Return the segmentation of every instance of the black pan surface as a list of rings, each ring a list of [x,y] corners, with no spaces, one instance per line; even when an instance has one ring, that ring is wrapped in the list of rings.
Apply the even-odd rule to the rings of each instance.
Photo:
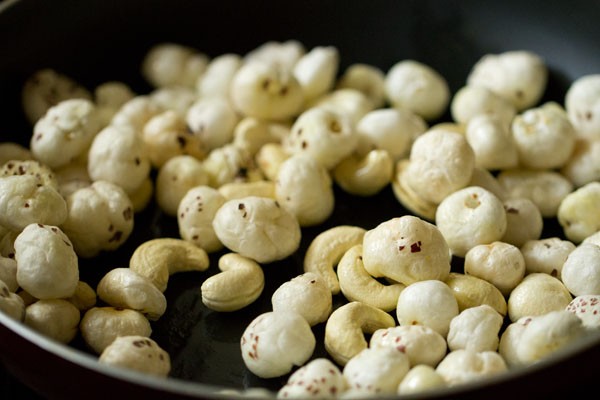
[[[341,70],[355,62],[374,64],[385,71],[400,59],[417,59],[440,71],[448,81],[453,93],[463,85],[470,68],[484,54],[524,48],[542,55],[550,69],[549,83],[543,100],[563,101],[569,83],[581,75],[600,72],[600,23],[600,1],[432,1],[360,1],[308,0],[297,2],[261,1],[152,1],[130,0],[121,2],[28,0],[0,2],[0,139],[28,145],[31,129],[20,109],[20,88],[25,79],[36,70],[50,67],[69,75],[89,88],[109,80],[122,80],[142,94],[151,90],[138,73],[141,59],[152,44],[167,41],[190,45],[213,57],[226,52],[246,53],[266,41],[296,39],[309,48],[319,45],[335,45],[341,53]],[[210,270],[172,275],[165,293],[169,304],[166,314],[153,324],[153,336],[170,354],[173,367],[169,384],[157,383],[145,377],[98,368],[79,337],[69,349],[49,343],[32,332],[25,332],[0,316],[0,355],[7,369],[48,398],[65,398],[85,390],[87,397],[106,398],[114,388],[152,398],[207,397],[217,385],[239,389],[262,387],[277,390],[288,378],[259,379],[245,368],[239,350],[240,335],[254,316],[271,309],[270,296],[279,285],[302,272],[303,253],[314,236],[326,228],[347,223],[373,229],[378,223],[407,213],[388,187],[376,196],[365,198],[353,197],[336,188],[336,207],[332,216],[321,226],[304,230],[301,248],[289,259],[263,266],[267,282],[260,299],[243,310],[223,314],[209,310],[201,303],[200,286],[205,279],[216,272],[219,253],[212,255]],[[600,353],[600,340],[593,337],[566,355],[559,355],[529,370],[513,371],[505,377],[456,391],[431,394],[439,397],[474,398],[502,393],[547,395],[592,378],[585,366],[595,365]],[[155,237],[177,237],[177,223],[152,204],[135,218],[135,232],[121,249],[80,263],[81,278],[94,286],[108,269],[128,266],[128,258],[138,244]],[[324,324],[313,327],[318,342],[313,358],[327,355],[322,344]],[[545,220],[544,236],[563,236],[556,221]],[[335,296],[336,306],[346,301],[340,296]]]

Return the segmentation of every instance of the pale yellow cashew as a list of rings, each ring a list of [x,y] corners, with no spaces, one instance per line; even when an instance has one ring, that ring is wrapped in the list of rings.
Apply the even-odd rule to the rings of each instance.
[[[209,259],[205,250],[181,239],[169,238],[157,238],[145,242],[138,246],[130,258],[129,267],[140,274],[149,278],[160,291],[165,292],[170,275],[178,272],[195,271],[203,271],[207,269],[209,265]]]
[[[313,239],[306,252],[304,260],[304,272],[314,272],[322,276],[333,295],[340,293],[340,286],[337,275],[334,269],[346,251],[355,245],[361,244],[366,230],[360,227],[345,225],[341,225],[329,229],[322,232]]]
[[[284,149],[280,143],[266,143],[258,151],[255,157],[257,165],[266,178],[272,181],[275,181],[277,176],[280,165],[291,156]]]
[[[503,316],[507,314],[507,302],[505,298],[497,287],[487,281],[475,276],[459,273],[451,272],[445,282],[452,290],[459,307],[459,312],[468,308],[475,307],[485,304],[490,306]]]
[[[407,168],[410,162],[408,159],[403,159],[397,162],[395,174],[391,182],[393,191],[396,198],[405,208],[411,211],[418,216],[430,221],[434,221],[437,208],[437,204],[432,203],[419,196],[406,182],[406,178]]]
[[[397,306],[398,298],[405,285],[399,283],[388,285],[382,284],[369,274],[365,269],[362,260],[362,243],[352,247],[345,253],[338,264],[337,271],[341,291],[349,301],[359,301],[375,307],[387,312],[394,310]]]
[[[238,199],[250,196],[254,196],[265,197],[275,199],[275,182],[268,180],[256,180],[258,181],[240,182],[235,181],[227,183],[219,187],[218,191],[224,196],[226,200]]]
[[[324,343],[326,350],[336,363],[343,366],[354,356],[369,346],[363,334],[371,334],[380,329],[394,327],[396,324],[394,318],[389,314],[377,308],[361,302],[350,302],[340,307],[333,312],[326,323]]]
[[[359,196],[370,196],[377,193],[390,183],[394,169],[394,163],[388,151],[379,149],[375,149],[367,153],[364,157],[360,157],[354,154],[347,157],[336,166],[333,171],[333,175],[336,182],[348,193]]]
[[[253,260],[235,253],[229,253],[220,257],[218,264],[219,268],[222,272],[215,275],[205,280],[201,286],[202,302],[209,308],[216,311],[228,312],[238,310],[252,303],[259,297],[263,290],[265,281],[264,274],[259,264]]]

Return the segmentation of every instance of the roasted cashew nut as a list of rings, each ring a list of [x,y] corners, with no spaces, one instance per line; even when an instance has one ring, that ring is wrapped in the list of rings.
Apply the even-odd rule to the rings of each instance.
[[[333,170],[333,175],[336,182],[348,193],[359,196],[370,196],[379,192],[390,183],[394,169],[394,163],[388,151],[386,150],[375,149],[367,153],[363,158],[353,154],[347,157],[340,162]]]
[[[206,251],[188,242],[181,239],[167,238],[157,238],[145,242],[138,246],[130,258],[129,267],[141,275],[148,277],[160,291],[165,292],[167,285],[169,276],[177,272],[196,271],[203,271],[207,269],[209,265],[209,259]]]
[[[317,273],[322,276],[333,294],[338,294],[340,291],[340,285],[334,269],[346,251],[355,245],[361,244],[366,230],[360,227],[344,225],[334,227],[324,231],[313,239],[306,252],[304,260],[304,271]]]
[[[396,171],[391,183],[394,195],[399,202],[407,209],[418,216],[431,222],[435,220],[435,215],[437,208],[437,204],[436,204],[424,199],[407,184],[407,180],[405,179],[410,160],[406,159],[402,159],[397,162],[395,167]]]
[[[201,286],[202,302],[209,308],[213,310],[225,312],[238,310],[252,303],[259,297],[263,290],[265,281],[264,274],[259,264],[253,260],[235,253],[229,253],[220,257],[218,265],[221,272],[205,280]]]
[[[360,301],[380,309],[387,312],[394,310],[397,304],[398,298],[405,285],[398,283],[390,285],[384,285],[371,276],[365,269],[362,260],[362,243],[352,247],[345,253],[338,264],[337,271],[341,291],[349,301]]]
[[[355,301],[345,304],[334,311],[326,323],[324,343],[326,351],[339,365],[344,366],[350,359],[368,346],[364,333],[370,334],[374,333],[377,329],[388,328],[392,327],[396,325],[394,318],[389,314],[377,308],[364,303]]]

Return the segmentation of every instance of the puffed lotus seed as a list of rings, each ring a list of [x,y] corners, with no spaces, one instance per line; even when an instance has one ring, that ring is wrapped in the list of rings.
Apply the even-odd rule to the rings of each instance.
[[[306,49],[302,43],[296,40],[288,40],[283,42],[271,40],[264,43],[255,48],[246,54],[243,59],[244,62],[252,62],[256,61],[276,65],[287,70],[291,71],[300,58],[306,53]]]
[[[574,296],[587,295],[600,295],[600,247],[591,243],[582,243],[569,254],[561,269],[561,279],[565,286]]]
[[[155,87],[176,86],[181,86],[194,87],[199,77],[204,71],[209,61],[208,56],[193,48],[175,43],[166,42],[153,45],[147,52],[142,61],[141,72],[145,79]]]
[[[0,256],[0,281],[4,282],[10,292],[15,292],[20,288],[16,278],[17,268],[17,263],[15,259],[7,257]]]
[[[452,386],[467,382],[471,382],[477,379],[498,374],[506,371],[508,368],[503,358],[496,351],[491,351],[477,352],[473,350],[460,349],[451,352],[440,362],[436,368],[436,372],[441,375],[449,386]]]
[[[355,89],[337,89],[308,104],[306,109],[315,108],[320,108],[347,118],[354,126],[368,113],[374,109],[373,105],[365,94]]]
[[[600,325],[600,296],[596,295],[581,295],[574,298],[565,309],[566,310],[575,314],[580,318],[584,327],[588,328],[597,329]]]
[[[467,85],[461,88],[457,91],[452,99],[450,106],[451,115],[455,122],[464,124],[468,124],[470,120],[483,115],[494,117],[501,125],[508,127],[517,113],[515,106],[509,101],[491,90],[483,86]]]
[[[571,294],[562,282],[556,278],[543,273],[533,273],[528,275],[513,289],[508,298],[508,313],[510,320],[514,322],[523,317],[530,316],[537,316],[546,314],[552,311],[564,310],[567,305],[571,302],[573,298]]]
[[[233,78],[243,62],[242,57],[236,54],[231,53],[227,53],[215,57],[209,62],[203,74],[199,76],[196,85],[196,90],[200,97],[217,97],[228,98],[230,85]]]
[[[534,273],[546,273],[561,280],[561,272],[564,264],[568,256],[577,246],[571,242],[557,237],[551,237],[535,240],[531,240],[523,244],[520,249],[525,261],[527,274]]]
[[[301,86],[305,100],[309,101],[329,92],[334,85],[338,70],[340,57],[338,49],[332,46],[317,46],[302,56],[295,64],[293,70],[293,74]]]
[[[0,312],[2,312],[18,321],[23,321],[25,316],[25,304],[22,298],[14,292],[10,291],[8,287],[2,279],[0,279]]]
[[[188,191],[196,186],[208,185],[209,181],[209,175],[201,161],[190,155],[180,155],[171,158],[158,170],[158,174],[156,180],[156,186],[155,197],[158,205],[167,215],[176,216],[180,202]]]
[[[440,374],[436,372],[433,367],[426,365],[417,365],[410,369],[401,382],[398,388],[398,394],[402,395],[407,394],[415,394],[423,392],[430,389],[442,388],[446,386],[446,383]]]
[[[363,252],[362,257],[365,269],[374,277],[387,277],[404,284],[409,285],[415,282],[434,279],[444,280],[450,272],[450,253],[446,241],[436,226],[417,217],[407,215],[389,220],[366,232],[363,239]]]
[[[41,184],[47,185],[55,189],[59,189],[57,176],[56,176],[54,171],[47,166],[35,160],[20,160],[10,159],[5,163],[0,165],[0,177],[16,175],[30,175],[36,177]]]
[[[506,211],[507,225],[506,230],[501,241],[520,247],[530,240],[536,240],[540,238],[542,234],[544,223],[542,214],[536,204],[528,198],[514,198],[504,200],[503,204]]]
[[[77,336],[80,319],[80,312],[73,304],[66,300],[62,299],[44,299],[35,302],[25,308],[25,314],[24,323],[28,326],[44,335],[57,341],[66,344],[71,342]]]
[[[192,134],[198,138],[208,151],[222,146],[228,143],[233,139],[235,127],[239,120],[239,118],[235,111],[226,99],[218,98],[201,98],[193,103],[187,111],[185,118],[187,126]]]
[[[563,229],[564,233],[568,239],[577,244],[583,241],[584,239],[598,231],[600,227],[600,182],[591,182],[566,195],[561,201],[557,211],[557,217],[559,222]]]
[[[388,347],[402,353],[408,356],[411,368],[417,365],[426,365],[434,367],[443,359],[447,351],[447,344],[445,338],[433,329],[423,325],[402,325],[390,328],[377,330],[372,335],[369,344],[370,348],[384,347]]]
[[[496,117],[485,114],[475,116],[467,122],[465,136],[475,155],[475,166],[491,170],[499,170],[517,167],[519,160],[519,155],[508,125]]]
[[[277,398],[299,398],[304,399],[308,398],[329,399],[335,399],[347,389],[347,383],[342,373],[336,365],[327,358],[316,358],[292,373],[288,379],[286,384],[277,392]]]
[[[282,259],[290,255],[297,250],[300,244],[301,234],[300,226],[295,216],[285,209],[276,201],[272,199],[251,196],[245,198],[230,200],[224,203],[215,214],[213,221],[213,227],[218,238],[228,249],[255,260],[260,263],[268,263]]]
[[[100,355],[98,361],[103,364],[130,369],[160,377],[166,377],[169,373],[171,369],[171,362],[169,354],[158,345],[153,339],[144,336],[133,335],[117,337],[111,344],[106,347]]]
[[[162,109],[172,111],[182,118],[184,118],[191,105],[199,98],[193,88],[187,87],[177,86],[175,87],[168,87],[158,88],[149,93],[150,100],[160,107]]]
[[[459,349],[467,349],[480,352],[485,351],[496,351],[499,343],[499,335],[503,322],[503,318],[498,312],[488,305],[482,305],[464,310],[451,320],[447,339],[448,343],[448,348],[452,351]]]
[[[343,369],[343,374],[347,382],[350,389],[359,389],[364,395],[385,394],[395,394],[399,384],[409,370],[409,358],[403,353],[387,347],[377,347],[375,348],[366,348],[350,359]]]
[[[572,182],[576,188],[586,185],[591,182],[600,180],[600,138],[596,139],[580,139],[576,141],[574,149],[569,160],[563,166],[559,171]]]
[[[295,312],[303,316],[311,326],[321,323],[326,321],[332,311],[332,305],[333,301],[331,291],[322,277],[316,273],[312,272],[306,272],[285,282],[275,290],[271,298],[271,302],[273,311],[291,312]]]
[[[356,63],[348,66],[338,80],[336,86],[339,90],[346,88],[358,90],[367,96],[375,108],[380,108],[384,106],[386,100],[385,95],[385,73],[377,67],[368,64]]]
[[[290,372],[293,367],[303,365],[313,353],[316,343],[316,339],[307,321],[299,314],[287,311],[281,312],[272,311],[258,315],[246,328],[241,338],[241,354],[246,367],[253,373],[262,378],[271,378],[281,376]]]
[[[588,74],[580,77],[574,80],[569,87],[565,96],[565,108],[568,114],[570,120],[576,129],[577,135],[584,138],[600,138],[600,74]]]
[[[30,224],[18,235],[14,242],[15,256],[17,263],[17,281],[20,287],[39,299],[47,299],[66,298],[74,295],[79,279],[78,259],[72,243],[62,230],[55,226],[39,224]]]
[[[30,149],[18,143],[12,142],[0,142],[0,165],[3,165],[9,161],[14,160],[32,160],[33,158]]]

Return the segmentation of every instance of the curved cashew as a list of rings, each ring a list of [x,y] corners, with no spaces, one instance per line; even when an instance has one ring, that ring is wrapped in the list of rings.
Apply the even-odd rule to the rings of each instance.
[[[290,157],[290,154],[286,152],[281,143],[265,143],[258,151],[255,156],[256,162],[259,168],[268,180],[275,181],[277,177],[278,171],[280,166],[286,159]]]
[[[149,278],[160,291],[164,292],[170,275],[178,272],[195,271],[203,271],[207,269],[209,265],[209,259],[205,250],[181,239],[169,238],[157,238],[145,242],[138,246],[130,258],[129,267],[140,274]]]
[[[333,175],[336,182],[348,193],[359,196],[370,196],[375,194],[382,190],[386,185],[390,183],[393,173],[394,167],[393,161],[388,151],[379,149],[375,149],[367,153],[364,157],[360,157],[354,154],[347,157],[336,166],[333,171]]]
[[[218,264],[219,268],[222,272],[215,275],[205,280],[201,287],[202,301],[208,308],[217,311],[236,311],[252,303],[259,297],[263,290],[265,281],[263,272],[259,264],[253,260],[235,253],[229,253],[220,257]]]
[[[365,269],[362,260],[362,243],[352,247],[345,253],[338,264],[337,271],[341,291],[349,301],[359,301],[375,307],[387,312],[394,310],[397,306],[398,298],[405,285],[398,283],[390,285],[384,285],[371,276]]]
[[[378,329],[394,327],[396,325],[393,317],[389,314],[377,308],[364,303],[355,301],[345,304],[334,311],[326,323],[324,343],[326,350],[338,364],[342,366],[346,364],[348,360],[369,346],[363,333],[372,334]]]
[[[340,285],[334,269],[346,251],[353,246],[361,243],[366,230],[358,226],[340,225],[324,231],[315,237],[307,249],[304,261],[304,271],[317,273],[322,276],[333,294],[338,294],[340,291]]]
[[[407,183],[406,178],[407,168],[410,162],[408,159],[403,159],[397,162],[396,167],[395,175],[392,180],[392,188],[395,196],[400,203],[407,209],[419,216],[430,221],[434,221],[437,208],[437,205],[421,198]]]

